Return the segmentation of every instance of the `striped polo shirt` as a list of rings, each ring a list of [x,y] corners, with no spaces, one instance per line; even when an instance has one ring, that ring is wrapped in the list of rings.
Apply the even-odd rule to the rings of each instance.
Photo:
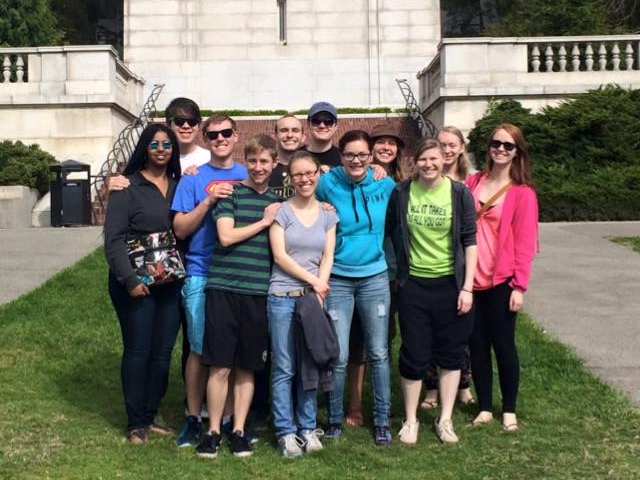
[[[250,295],[267,295],[271,270],[271,255],[267,227],[255,235],[244,241],[225,247],[217,243],[214,248],[211,265],[209,269],[207,288],[212,288]],[[220,218],[232,218],[236,228],[252,224],[262,219],[265,207],[275,202],[280,202],[284,199],[269,190],[262,194],[243,184],[236,184],[232,195],[219,201],[216,208],[212,214],[215,222]]]

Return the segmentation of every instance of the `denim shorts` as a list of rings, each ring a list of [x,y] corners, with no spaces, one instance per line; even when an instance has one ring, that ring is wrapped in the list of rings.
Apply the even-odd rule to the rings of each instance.
[[[207,277],[195,276],[190,276],[185,279],[182,291],[183,304],[187,320],[187,333],[191,351],[202,356],[203,348],[205,321],[205,288],[207,284]]]

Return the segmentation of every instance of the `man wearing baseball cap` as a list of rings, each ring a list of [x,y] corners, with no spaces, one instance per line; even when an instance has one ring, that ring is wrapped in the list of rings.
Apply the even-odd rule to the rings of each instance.
[[[341,157],[339,149],[333,145],[333,138],[337,131],[337,109],[330,103],[323,101],[313,104],[309,110],[307,119],[309,128],[309,141],[307,146],[302,149],[315,155],[321,165],[323,171],[327,171],[331,168],[341,165]]]

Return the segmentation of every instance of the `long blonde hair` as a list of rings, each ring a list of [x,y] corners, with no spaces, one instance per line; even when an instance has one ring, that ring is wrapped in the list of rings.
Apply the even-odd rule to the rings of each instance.
[[[438,135],[442,132],[446,132],[455,135],[460,141],[464,151],[461,152],[456,160],[454,170],[456,175],[459,180],[464,181],[468,177],[471,170],[473,168],[467,152],[466,142],[463,134],[457,127],[451,126],[445,126],[438,131]]]

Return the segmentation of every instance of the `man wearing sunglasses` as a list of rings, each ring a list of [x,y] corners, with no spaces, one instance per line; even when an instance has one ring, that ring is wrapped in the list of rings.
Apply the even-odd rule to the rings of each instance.
[[[167,126],[176,134],[180,149],[180,162],[182,174],[192,174],[197,172],[197,167],[210,161],[211,155],[209,151],[198,144],[200,131],[201,115],[199,107],[193,100],[183,97],[179,97],[172,100],[166,108],[165,113]],[[109,191],[117,191],[129,187],[129,180],[123,175],[111,176],[107,181],[107,187]]]
[[[330,103],[322,101],[313,104],[309,110],[307,120],[308,120],[309,138],[308,145],[302,148],[302,149],[314,154],[321,165],[322,172],[325,172],[334,167],[341,165],[341,155],[339,149],[333,145],[333,138],[337,131],[337,109]]]
[[[208,369],[200,364],[203,351],[205,316],[205,288],[213,250],[217,237],[211,212],[218,200],[228,197],[233,191],[233,184],[240,182],[247,176],[247,168],[233,162],[232,155],[238,140],[235,121],[224,115],[215,115],[208,118],[202,125],[204,139],[209,145],[209,162],[199,166],[196,174],[183,176],[178,185],[171,209],[175,213],[173,224],[175,233],[178,238],[189,241],[186,256],[186,277],[182,291],[183,303],[187,318],[187,329],[190,351],[185,370],[185,380],[188,414],[186,422],[178,436],[177,444],[180,448],[198,445],[202,429],[201,406],[204,398]]]
[[[201,115],[199,107],[193,100],[183,97],[179,97],[172,100],[165,110],[167,124],[176,135],[180,146],[180,162],[183,175],[186,170],[196,168],[210,161],[211,155],[209,151],[199,145]],[[195,173],[195,171],[190,171],[189,173]]]

